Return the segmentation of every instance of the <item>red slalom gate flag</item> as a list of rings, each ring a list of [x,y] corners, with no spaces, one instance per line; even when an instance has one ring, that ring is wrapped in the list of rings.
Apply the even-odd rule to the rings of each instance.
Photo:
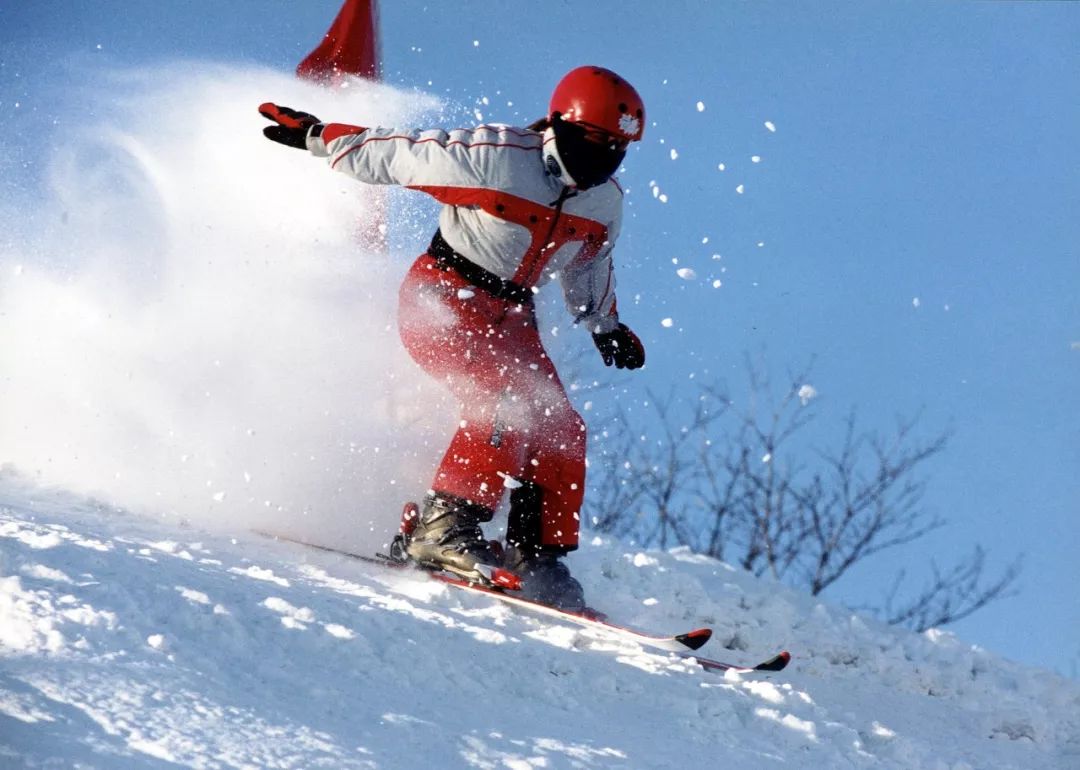
[[[375,80],[380,80],[380,51],[377,0],[345,0],[336,18],[321,42],[297,67],[297,75],[302,78],[331,84],[345,75],[353,75]]]

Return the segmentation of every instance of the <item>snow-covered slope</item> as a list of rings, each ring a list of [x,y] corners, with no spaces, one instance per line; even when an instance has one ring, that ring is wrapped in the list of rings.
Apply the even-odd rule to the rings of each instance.
[[[456,413],[402,351],[393,322],[399,278],[434,227],[434,209],[415,198],[376,195],[304,156],[263,141],[256,106],[267,98],[363,125],[398,125],[441,107],[435,97],[362,82],[332,93],[283,73],[189,63],[87,78],[33,96],[79,121],[62,120],[44,144],[36,134],[25,166],[42,176],[0,201],[0,448],[0,460],[49,483],[163,515],[158,521],[100,506],[74,494],[46,492],[0,470],[0,767],[423,768],[435,767],[1062,768],[1080,766],[1080,690],[1076,683],[1004,662],[943,633],[912,637],[684,552],[642,554],[616,542],[587,543],[571,560],[596,607],[637,626],[666,633],[709,624],[718,632],[703,654],[752,663],[784,647],[796,656],[789,669],[776,677],[719,677],[687,664],[528,617],[428,582],[251,535],[252,526],[272,527],[334,545],[378,542],[407,490],[424,490]],[[406,254],[364,254],[353,235],[377,225],[386,200],[395,229],[406,233]],[[555,335],[563,320],[544,326],[554,354],[575,335]],[[346,518],[357,500],[365,501],[361,516]]]
[[[689,664],[520,614],[414,576],[397,574],[241,531],[222,535],[138,517],[9,478],[0,482],[0,767],[151,767],[382,768],[483,767],[980,768],[1067,768],[1080,766],[1080,686],[1055,675],[1006,662],[944,633],[915,635],[891,629],[683,551],[639,553],[618,543],[594,542],[572,556],[594,604],[625,621],[662,632],[710,624],[718,633],[703,652],[749,662],[786,646],[796,657],[787,671],[773,676],[709,674]]]

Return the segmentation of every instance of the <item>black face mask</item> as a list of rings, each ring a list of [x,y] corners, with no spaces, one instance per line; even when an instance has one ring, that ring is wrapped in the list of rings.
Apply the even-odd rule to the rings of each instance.
[[[557,114],[552,121],[558,153],[566,170],[577,184],[578,189],[587,189],[604,183],[616,172],[625,157],[625,146],[620,146],[614,142],[604,143],[592,141],[586,138],[586,129],[581,125],[565,122]]]

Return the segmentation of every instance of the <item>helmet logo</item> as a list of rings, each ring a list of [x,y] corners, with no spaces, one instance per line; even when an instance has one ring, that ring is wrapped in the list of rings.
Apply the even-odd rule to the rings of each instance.
[[[619,129],[628,136],[632,137],[639,134],[641,125],[639,119],[627,113],[620,114],[618,123]]]

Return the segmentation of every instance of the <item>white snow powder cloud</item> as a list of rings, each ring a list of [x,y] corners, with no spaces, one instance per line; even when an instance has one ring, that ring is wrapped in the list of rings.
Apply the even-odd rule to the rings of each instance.
[[[453,408],[429,408],[443,396],[402,352],[395,328],[397,284],[413,254],[381,255],[357,246],[354,233],[372,225],[381,194],[331,172],[309,155],[264,141],[256,106],[267,98],[345,122],[400,122],[439,105],[435,100],[364,83],[334,94],[274,72],[189,65],[169,70],[118,75],[85,96],[96,104],[121,104],[94,123],[61,127],[49,146],[46,205],[0,200],[0,228],[32,233],[0,253],[0,461],[49,483],[99,495],[115,504],[184,516],[200,523],[322,529],[325,536],[381,538],[405,499],[422,493],[455,418]]]

